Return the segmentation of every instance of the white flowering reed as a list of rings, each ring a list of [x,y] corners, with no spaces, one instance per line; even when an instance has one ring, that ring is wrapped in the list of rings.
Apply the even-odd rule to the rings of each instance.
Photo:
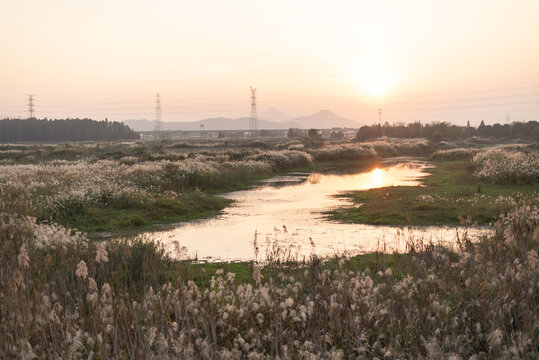
[[[475,174],[479,178],[483,180],[501,184],[516,183],[535,183],[539,182],[539,155],[537,151],[533,150],[522,151],[514,150],[510,150],[502,148],[493,148],[482,152],[477,153],[473,158],[473,163],[476,168]]]
[[[271,175],[273,171],[279,171],[290,168],[307,167],[312,163],[311,156],[305,152],[285,150],[279,151],[244,150],[240,152],[200,152],[191,157],[179,160],[135,161],[133,157],[111,160],[79,159],[74,161],[58,160],[42,162],[38,165],[22,164],[0,165],[0,192],[4,189],[18,189],[29,194],[33,205],[56,218],[68,216],[78,209],[91,206],[104,207],[114,200],[161,196],[166,193],[174,197],[183,191],[198,188],[222,188],[238,181],[246,181],[263,176]]]
[[[503,198],[499,201],[512,209],[498,219],[495,235],[473,244],[465,242],[455,250],[427,244],[411,246],[409,254],[375,255],[324,263],[315,257],[299,263],[293,250],[276,235],[268,241],[264,268],[239,264],[225,264],[217,271],[215,265],[171,260],[159,245],[139,239],[116,240],[105,243],[88,242],[87,237],[54,224],[38,224],[33,217],[0,212],[0,358],[89,358],[112,359],[160,358],[165,359],[296,359],[327,359],[472,358],[536,358],[539,291],[539,211],[536,206]],[[152,180],[151,167],[158,179],[161,170],[180,176],[193,176],[186,165],[170,161],[148,165],[126,161],[125,171],[146,181],[144,189],[164,183]],[[200,159],[190,161],[195,174],[208,173],[227,165],[227,154],[222,153],[202,167]],[[272,166],[268,160],[245,160],[255,168]],[[280,156],[265,154],[277,162],[282,160]],[[254,151],[245,156],[262,156]],[[58,162],[57,167],[70,166]],[[237,273],[227,270],[237,267]]]

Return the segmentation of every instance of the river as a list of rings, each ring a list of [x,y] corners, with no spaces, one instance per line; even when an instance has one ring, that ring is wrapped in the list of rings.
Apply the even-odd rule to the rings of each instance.
[[[277,176],[264,180],[251,189],[233,192],[222,195],[235,201],[220,216],[209,219],[179,224],[170,230],[146,233],[151,240],[161,242],[175,257],[192,258],[207,261],[263,260],[271,253],[274,257],[300,259],[307,258],[313,254],[325,257],[357,254],[376,251],[393,252],[407,251],[407,241],[454,244],[457,236],[462,237],[466,230],[471,239],[491,232],[489,228],[472,228],[437,226],[405,228],[401,227],[357,224],[343,224],[326,220],[320,213],[332,208],[351,205],[348,200],[333,196],[341,192],[391,186],[417,186],[426,174],[425,169],[430,164],[418,160],[398,158],[388,160],[377,168],[335,169],[330,171],[309,173],[291,173]]]

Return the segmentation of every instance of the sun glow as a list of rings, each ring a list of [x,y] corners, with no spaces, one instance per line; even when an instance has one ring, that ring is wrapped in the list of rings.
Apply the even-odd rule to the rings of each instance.
[[[384,95],[389,91],[394,81],[394,77],[389,70],[373,69],[365,74],[363,77],[363,84],[362,86],[366,92],[372,96],[377,97]]]
[[[360,60],[355,61],[350,61],[345,71],[350,82],[360,93],[374,97],[386,96],[397,83],[397,73],[393,70],[394,68],[391,63],[387,61],[385,62],[381,61],[373,65],[369,64],[362,64]]]

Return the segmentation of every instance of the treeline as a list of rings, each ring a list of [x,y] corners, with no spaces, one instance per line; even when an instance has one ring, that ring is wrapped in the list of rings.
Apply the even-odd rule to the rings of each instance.
[[[381,126],[377,124],[368,126],[363,126],[357,131],[356,139],[361,141],[383,136],[398,138],[413,138],[424,137],[432,141],[457,140],[462,140],[476,136],[494,138],[500,139],[505,138],[517,138],[525,140],[539,141],[539,122],[535,121],[523,122],[514,122],[510,124],[503,124],[485,125],[483,121],[477,128],[469,126],[460,126],[445,122],[437,122],[425,124],[418,122],[406,124],[400,124],[392,125],[387,122]]]
[[[120,122],[98,121],[87,119],[53,119],[55,120],[29,118],[31,119],[4,119],[0,120],[0,142],[50,142],[69,141],[116,140],[139,139],[139,134],[134,131],[126,125]]]

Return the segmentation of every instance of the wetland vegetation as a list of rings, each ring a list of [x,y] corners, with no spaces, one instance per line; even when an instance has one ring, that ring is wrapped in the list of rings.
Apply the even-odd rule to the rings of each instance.
[[[294,142],[213,142],[205,144],[185,142],[41,145],[4,145],[0,150],[0,339],[0,353],[6,357],[33,358],[198,358],[202,359],[341,358],[534,358],[538,356],[539,242],[537,145],[471,146],[461,143],[436,146],[424,139],[383,139],[360,143],[337,142],[313,149]],[[138,232],[151,226],[216,214],[230,202],[218,194],[252,185],[257,180],[290,170],[321,169],[329,164],[364,163],[377,168],[385,156],[420,155],[432,165],[421,186],[379,188],[338,195],[352,198],[357,205],[340,208],[329,215],[342,221],[407,225],[464,224],[464,230],[449,247],[418,239],[406,238],[406,252],[386,253],[382,251],[350,257],[293,257],[287,249],[260,247],[261,239],[253,238],[253,261],[236,263],[203,263],[195,259],[181,260],[185,250],[178,242],[173,252],[148,237],[125,236],[102,240],[87,235],[86,231]],[[477,223],[493,225],[493,234],[472,242],[466,233]]]
[[[535,154],[534,159],[527,162],[518,162],[521,170],[513,172],[509,177],[502,175],[482,175],[487,171],[483,168],[490,165],[481,164],[479,159],[431,160],[431,167],[425,169],[430,175],[421,179],[422,184],[418,186],[396,186],[344,193],[337,195],[352,199],[355,205],[327,212],[330,219],[348,222],[382,225],[416,226],[437,225],[459,225],[467,222],[482,225],[492,225],[494,217],[511,209],[517,201],[527,199],[535,203],[539,202],[539,189],[536,185],[539,179],[539,162]],[[489,181],[490,178],[501,178],[501,181]],[[507,167],[498,171],[506,171]],[[508,179],[514,177],[514,181]]]

